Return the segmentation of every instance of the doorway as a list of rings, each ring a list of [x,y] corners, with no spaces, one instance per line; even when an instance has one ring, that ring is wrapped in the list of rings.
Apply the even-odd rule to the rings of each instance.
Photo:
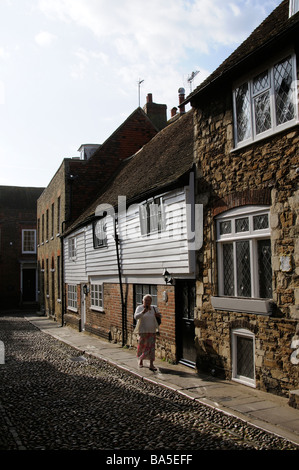
[[[27,268],[22,270],[22,301],[25,302],[35,302],[36,300],[36,269],[34,268]]]
[[[196,361],[195,334],[194,317],[194,313],[196,294],[195,280],[176,280],[176,319],[177,341],[177,358],[179,362],[191,367],[195,367]]]

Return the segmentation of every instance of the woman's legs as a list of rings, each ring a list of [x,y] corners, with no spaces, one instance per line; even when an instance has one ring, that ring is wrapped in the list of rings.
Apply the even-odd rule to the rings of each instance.
[[[142,367],[143,365],[143,360],[145,359],[150,361],[150,369],[152,370],[156,370],[153,363],[155,359],[155,334],[147,333],[143,334],[140,334],[137,349],[137,356],[139,359],[139,366]]]

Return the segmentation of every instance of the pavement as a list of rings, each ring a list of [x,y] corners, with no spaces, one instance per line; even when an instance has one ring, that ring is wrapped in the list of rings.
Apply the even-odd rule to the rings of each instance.
[[[156,359],[155,364],[157,371],[153,372],[149,370],[149,364],[144,360],[144,368],[139,368],[135,349],[125,348],[118,344],[114,344],[91,335],[85,332],[79,332],[70,327],[60,325],[56,322],[44,316],[40,316],[26,312],[25,318],[40,330],[65,343],[77,349],[79,355],[96,357],[136,376],[142,380],[151,382],[170,389],[200,403],[246,422],[256,427],[288,440],[293,443],[299,445],[299,410],[289,406],[288,399],[265,392],[231,381],[222,380],[211,376],[202,374],[194,369],[181,364],[171,364],[165,361]]]

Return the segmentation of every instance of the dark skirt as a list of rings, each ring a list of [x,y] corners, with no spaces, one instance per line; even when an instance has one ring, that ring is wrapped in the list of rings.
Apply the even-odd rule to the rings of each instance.
[[[137,357],[142,360],[144,359],[149,360],[155,360],[155,346],[156,334],[154,333],[139,333],[139,337],[137,349]]]

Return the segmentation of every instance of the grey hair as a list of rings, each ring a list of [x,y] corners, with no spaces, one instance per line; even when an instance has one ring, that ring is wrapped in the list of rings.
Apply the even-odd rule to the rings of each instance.
[[[150,298],[152,301],[152,296],[150,294],[146,294],[143,298],[143,302],[146,298]]]

